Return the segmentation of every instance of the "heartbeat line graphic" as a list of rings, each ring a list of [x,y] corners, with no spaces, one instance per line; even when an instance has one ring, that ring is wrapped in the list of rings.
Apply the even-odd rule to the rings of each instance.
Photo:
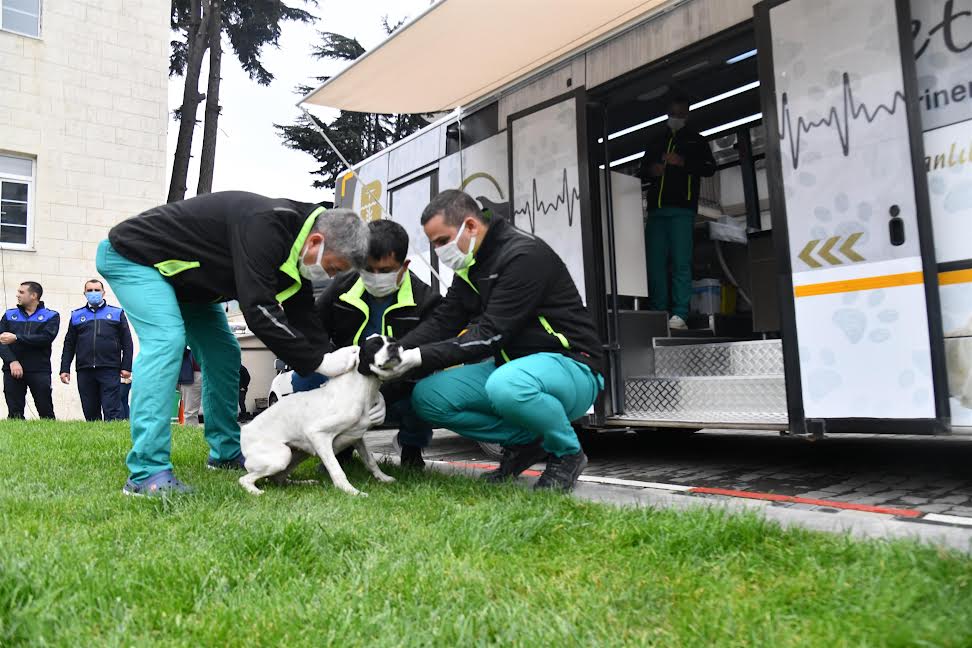
[[[855,102],[848,72],[843,74],[843,107],[832,106],[826,117],[815,121],[808,120],[802,116],[798,117],[796,127],[793,126],[787,93],[782,93],[782,112],[780,140],[788,140],[793,168],[798,169],[803,136],[818,128],[825,127],[835,129],[839,138],[844,156],[848,156],[850,148],[850,140],[851,122],[863,119],[868,123],[874,122],[882,111],[891,116],[897,112],[899,103],[903,104],[905,100],[903,92],[896,91],[891,105],[879,104],[872,110],[867,104]]]
[[[535,234],[536,217],[538,213],[545,215],[552,211],[556,212],[566,203],[568,227],[573,227],[575,206],[580,200],[579,188],[570,188],[568,181],[568,173],[566,167],[563,172],[563,180],[560,194],[551,202],[542,201],[539,197],[536,177],[532,182],[532,200],[525,203],[523,209],[514,209],[514,219],[518,216],[526,214],[529,220],[531,234]]]

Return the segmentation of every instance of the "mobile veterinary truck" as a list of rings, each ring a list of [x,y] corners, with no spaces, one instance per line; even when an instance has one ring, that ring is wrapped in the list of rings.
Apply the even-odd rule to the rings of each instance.
[[[369,112],[439,114],[428,127],[357,165],[337,183],[335,200],[371,219],[390,217],[403,223],[413,240],[412,255],[438,267],[418,220],[424,206],[438,190],[461,187],[486,207],[545,239],[562,256],[599,327],[608,357],[605,394],[583,424],[589,427],[774,429],[816,436],[827,432],[972,433],[972,0],[490,0],[442,0],[302,100],[303,104]],[[669,330],[667,313],[648,311],[643,186],[636,173],[648,139],[666,127],[666,97],[672,90],[691,96],[690,124],[708,140],[719,166],[715,176],[703,180],[695,232],[694,275],[701,291],[687,331]],[[439,284],[421,262],[410,268]],[[441,267],[443,292],[452,277]]]

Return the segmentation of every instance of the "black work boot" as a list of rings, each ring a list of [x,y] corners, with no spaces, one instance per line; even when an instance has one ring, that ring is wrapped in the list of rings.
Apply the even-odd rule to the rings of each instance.
[[[541,440],[532,443],[507,446],[505,445],[499,467],[481,475],[481,480],[496,483],[509,479],[514,479],[531,466],[547,458],[547,452],[543,449]]]
[[[572,491],[579,477],[588,464],[588,459],[582,450],[574,454],[558,457],[551,455],[547,462],[546,468],[533,488],[537,490],[559,490],[565,492]]]
[[[422,454],[422,449],[416,446],[402,445],[401,447],[400,464],[402,468],[407,468],[415,470],[423,470],[425,466]]]

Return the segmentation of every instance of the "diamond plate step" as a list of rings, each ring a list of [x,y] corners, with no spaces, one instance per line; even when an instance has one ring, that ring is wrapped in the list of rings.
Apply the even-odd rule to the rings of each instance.
[[[785,381],[782,376],[764,376],[653,377],[629,378],[626,382],[624,419],[637,419],[697,422],[707,424],[730,423],[785,423],[787,419],[786,408]]]
[[[730,376],[774,376],[782,379],[784,372],[781,340],[761,340],[702,344],[692,344],[677,346],[656,346],[654,350],[655,377],[675,378],[679,377]]]

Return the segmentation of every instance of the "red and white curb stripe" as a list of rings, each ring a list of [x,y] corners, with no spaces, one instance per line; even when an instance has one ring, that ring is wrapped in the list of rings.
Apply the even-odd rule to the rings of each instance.
[[[683,485],[588,475],[582,475],[578,480],[587,483],[669,491],[695,495],[705,495],[751,499],[785,503],[802,504],[826,508],[880,514],[924,522],[929,522],[972,527],[972,517],[968,517],[934,513],[925,513],[917,509],[870,505],[839,501],[778,494],[707,487],[698,487]],[[490,463],[460,461],[426,460],[428,464],[438,464],[455,468],[484,471],[496,468],[498,464]],[[543,472],[529,468],[522,475],[537,477]]]

